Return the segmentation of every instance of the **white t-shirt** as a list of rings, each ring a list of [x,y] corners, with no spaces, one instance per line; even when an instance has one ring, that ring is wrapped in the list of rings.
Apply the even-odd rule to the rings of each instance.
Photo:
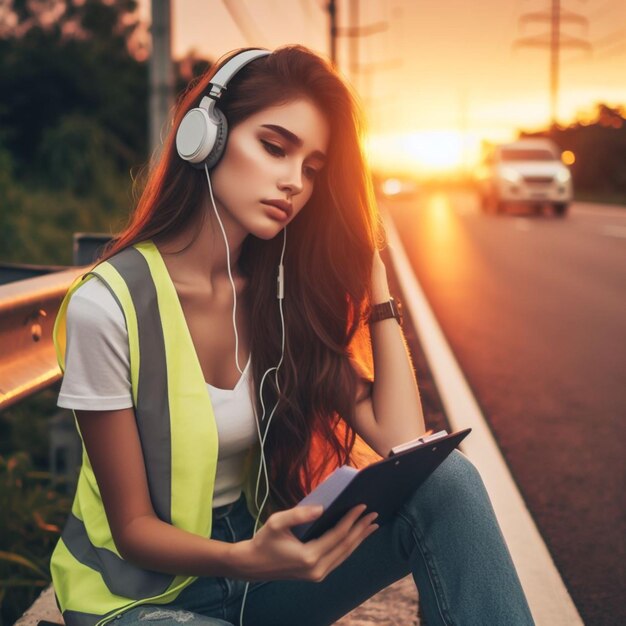
[[[123,313],[106,286],[96,277],[82,284],[71,297],[67,311],[66,367],[57,404],[62,408],[90,410],[112,410],[132,407],[128,336]],[[243,472],[244,461],[250,446],[258,440],[252,399],[253,387],[250,380],[250,359],[234,389],[223,389],[207,384],[217,424],[219,448],[213,503],[214,508],[236,501],[241,493],[244,479]]]

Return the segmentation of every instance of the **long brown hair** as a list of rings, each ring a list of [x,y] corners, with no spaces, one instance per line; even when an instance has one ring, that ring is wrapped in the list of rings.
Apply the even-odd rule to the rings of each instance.
[[[267,377],[263,392],[264,405],[271,408],[279,400],[265,443],[270,482],[269,512],[293,505],[333,467],[352,460],[356,435],[350,425],[354,410],[359,376],[351,363],[352,352],[367,331],[361,320],[369,302],[373,252],[383,232],[373,199],[371,180],[361,148],[362,120],[357,103],[349,88],[326,60],[303,46],[289,44],[246,65],[231,81],[219,105],[231,129],[257,111],[304,97],[315,103],[328,120],[330,135],[326,165],[318,174],[310,201],[289,225],[285,261],[285,298],[283,304],[286,333],[285,356],[278,375],[279,390],[272,375]],[[201,218],[207,192],[205,173],[180,160],[175,147],[175,131],[186,111],[198,105],[217,69],[237,50],[190,85],[178,101],[172,125],[158,162],[154,165],[130,222],[107,249],[100,261],[141,240],[174,237]],[[268,241],[249,235],[243,245],[238,265],[247,279],[246,298],[251,320],[250,346],[258,416],[262,411],[257,389],[266,370],[278,363],[281,352],[281,326],[276,297],[276,270],[282,247],[282,234]]]

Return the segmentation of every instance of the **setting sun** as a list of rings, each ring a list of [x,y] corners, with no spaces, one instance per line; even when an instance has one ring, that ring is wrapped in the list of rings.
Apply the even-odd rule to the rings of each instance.
[[[479,151],[480,142],[475,136],[452,130],[426,130],[403,134],[371,135],[365,145],[371,165],[376,169],[409,174],[439,174],[456,172],[476,162]]]

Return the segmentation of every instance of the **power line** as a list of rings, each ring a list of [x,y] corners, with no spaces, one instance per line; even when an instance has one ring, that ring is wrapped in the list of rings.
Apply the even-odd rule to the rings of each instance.
[[[609,58],[614,56],[618,56],[626,53],[626,41],[620,45],[614,48],[608,50],[595,57],[597,59],[604,59]]]
[[[228,12],[249,45],[254,46],[268,47],[266,39],[256,27],[254,20],[250,16],[245,6],[235,0],[223,0],[223,3]]]
[[[626,42],[621,43],[621,44],[603,51],[599,54],[595,54],[591,57],[584,57],[582,56],[574,58],[567,62],[571,64],[592,63],[621,55],[626,53]]]
[[[626,44],[626,28],[621,28],[593,41],[592,46],[594,53],[592,57],[590,49],[588,55],[576,57],[568,60],[568,64],[575,64],[595,62],[623,54]],[[614,8],[611,1],[604,3],[600,9],[597,9],[593,15],[597,15],[600,13],[605,16],[604,10],[609,7]],[[600,54],[595,54],[596,50],[600,50]]]
[[[310,5],[309,0],[300,0],[300,4],[306,15],[309,21],[314,19],[314,15]]]
[[[607,0],[587,16],[590,21],[595,21],[596,19],[606,17],[608,13],[613,11],[615,7],[616,0]]]
[[[609,47],[616,43],[626,41],[626,28],[616,31],[597,40],[593,42],[594,49],[603,48]]]

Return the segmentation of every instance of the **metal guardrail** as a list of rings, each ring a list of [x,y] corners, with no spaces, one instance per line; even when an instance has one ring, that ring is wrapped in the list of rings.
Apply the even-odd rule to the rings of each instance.
[[[98,259],[103,248],[111,239],[110,234],[80,232],[73,234],[73,267],[14,264],[0,264],[1,273],[0,288],[0,411],[49,386],[61,378],[52,339],[52,328],[62,300],[73,280]],[[44,275],[26,278],[36,272]]]
[[[4,263],[0,264],[0,411],[46,388],[61,378],[52,338],[52,330],[61,302],[73,280],[85,271],[98,257],[103,245],[109,241],[110,236],[97,233],[74,233],[73,258],[75,267],[29,265]],[[75,477],[75,469],[80,461],[81,443],[70,415],[65,417],[62,412],[51,419],[50,438],[50,465],[53,478],[62,474],[67,478]],[[51,584],[17,623],[24,626],[35,624],[43,618],[62,625],[63,621],[54,600],[54,593]],[[65,480],[67,493],[73,490],[72,480]],[[58,470],[58,461],[62,459],[63,470]],[[33,273],[42,274],[32,277]]]
[[[62,300],[72,281],[81,273],[86,271],[84,266],[15,282],[0,286],[0,411],[33,394],[49,386],[61,378],[61,372],[58,366],[52,339],[52,328]]]
[[[69,266],[57,266],[15,263],[8,263],[0,262],[0,285],[6,284],[35,277],[65,270]]]

